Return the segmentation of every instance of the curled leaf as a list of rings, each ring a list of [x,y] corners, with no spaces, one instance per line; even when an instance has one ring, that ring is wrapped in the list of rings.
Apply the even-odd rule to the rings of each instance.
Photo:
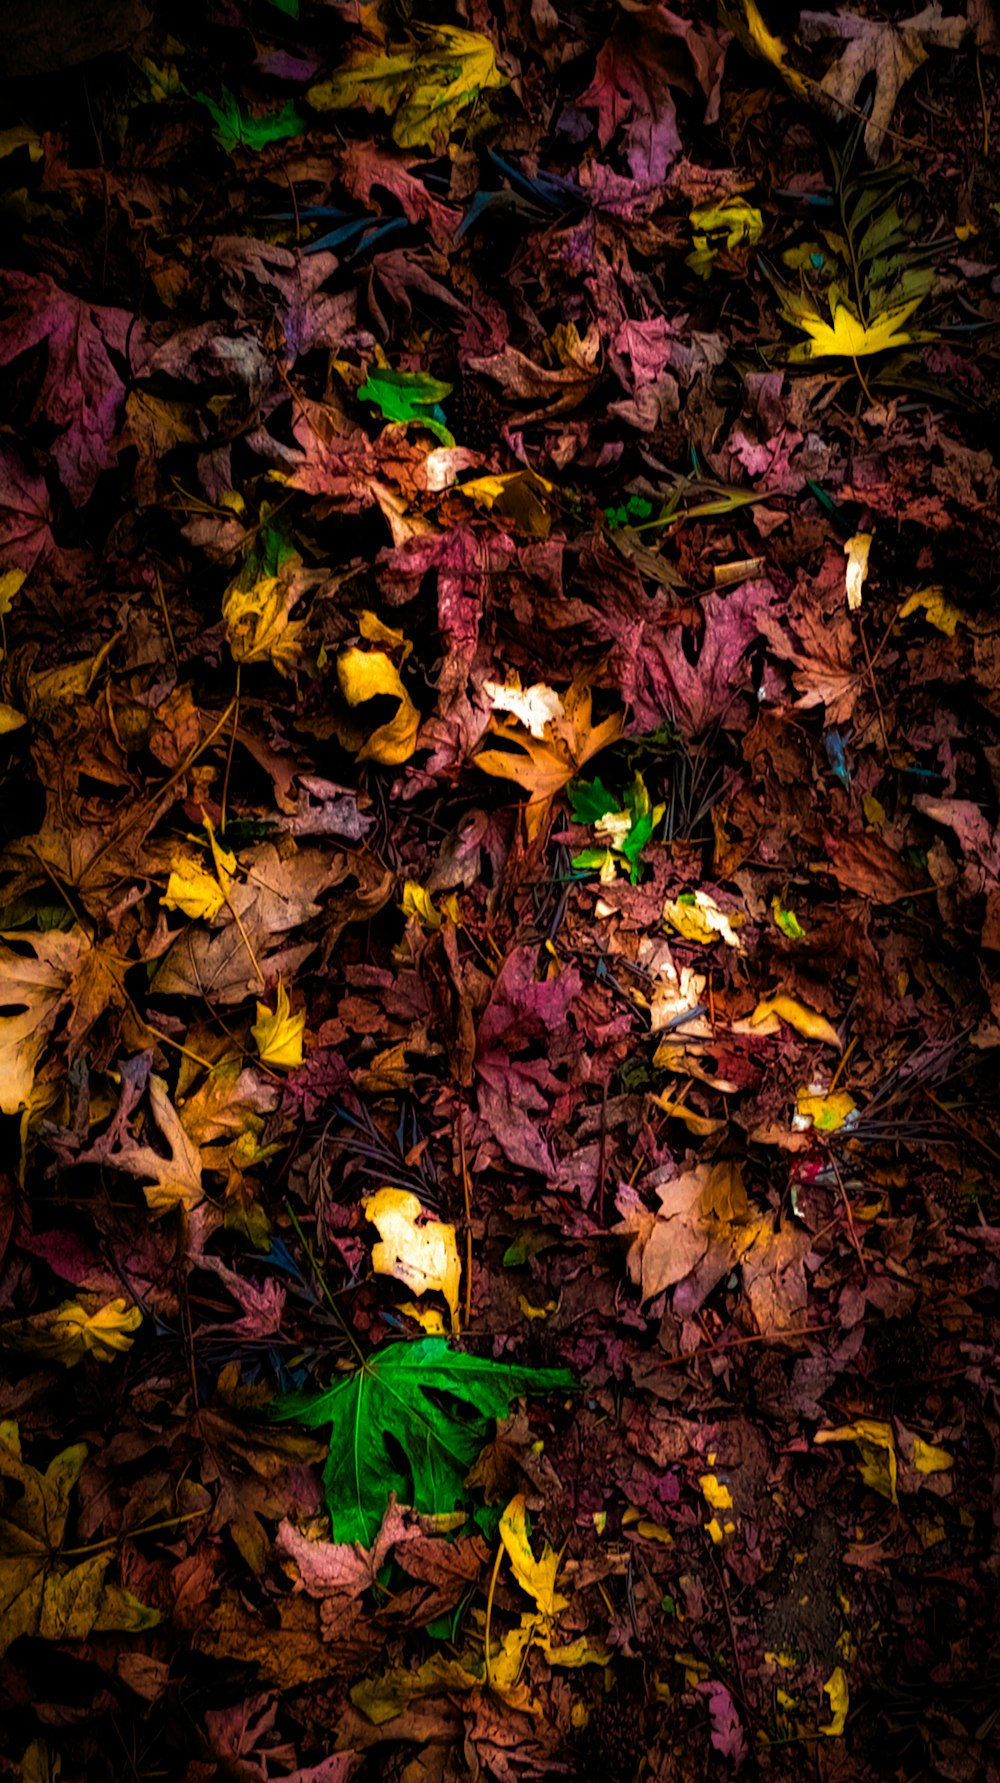
[[[398,699],[397,711],[389,721],[376,727],[358,752],[358,760],[373,760],[384,765],[399,765],[408,760],[414,751],[420,719],[419,714],[390,657],[382,651],[365,651],[357,647],[349,647],[340,654],[337,661],[337,673],[342,693],[352,707],[361,705],[381,695]]]
[[[533,1598],[539,1611],[546,1617],[554,1617],[568,1605],[569,1600],[554,1590],[560,1563],[560,1555],[544,1542],[541,1558],[536,1560],[531,1547],[525,1497],[518,1495],[508,1503],[500,1522],[500,1536],[510,1560],[515,1577],[524,1591]]]
[[[774,1016],[786,1022],[804,1037],[835,1047],[839,1052],[843,1047],[843,1042],[833,1025],[818,1012],[788,995],[780,994],[772,998],[761,1000],[749,1019],[749,1028],[770,1032],[778,1031],[771,1023]]]

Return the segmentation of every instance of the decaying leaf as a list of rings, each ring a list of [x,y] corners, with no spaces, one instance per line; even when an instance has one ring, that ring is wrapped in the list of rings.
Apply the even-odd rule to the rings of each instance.
[[[592,692],[584,680],[576,680],[554,706],[550,697],[552,690],[537,686],[519,698],[519,688],[511,683],[494,694],[495,709],[504,701],[513,701],[510,717],[492,718],[490,733],[509,747],[484,749],[475,757],[475,765],[489,774],[513,781],[529,793],[529,803],[546,804],[576,776],[585,763],[623,734],[624,713],[616,713],[596,726],[592,724]],[[528,729],[521,721],[521,711],[530,720]]]
[[[462,113],[485,91],[504,85],[493,44],[482,34],[447,25],[425,28],[417,42],[397,51],[380,52],[373,46],[364,50],[350,65],[325,82],[309,88],[309,102],[319,111],[337,111],[359,105],[385,112],[393,118],[393,140],[403,148],[443,146]]]
[[[413,753],[420,721],[419,714],[391,659],[385,652],[364,650],[354,646],[341,653],[337,660],[337,673],[342,693],[352,707],[360,707],[377,698],[388,697],[398,701],[397,710],[391,719],[376,726],[358,750],[358,761],[372,760],[385,765],[398,765],[408,760]]]
[[[83,1295],[77,1300],[64,1302],[52,1311],[0,1326],[0,1342],[72,1368],[89,1356],[100,1362],[110,1362],[130,1349],[142,1320],[141,1310],[120,1296],[103,1304],[98,1295]]]
[[[417,1293],[438,1292],[443,1294],[449,1309],[453,1332],[457,1332],[461,1270],[454,1225],[426,1218],[418,1197],[407,1191],[386,1187],[365,1198],[363,1205],[367,1219],[378,1228],[380,1239],[371,1252],[374,1272],[393,1276]]]
[[[61,1007],[67,999],[88,944],[83,932],[76,926],[66,934],[54,931],[41,934],[19,931],[0,938],[0,971],[3,981],[3,1011],[0,1015],[0,1111],[15,1115],[27,1106],[36,1070]]]
[[[136,1634],[157,1625],[161,1617],[119,1586],[105,1580],[115,1556],[110,1545],[72,1565],[61,1557],[72,1489],[78,1481],[88,1455],[87,1445],[80,1443],[63,1450],[50,1461],[44,1474],[23,1460],[17,1423],[5,1422],[0,1424],[0,1656],[23,1634],[54,1642],[87,1640],[92,1633],[113,1630]]]

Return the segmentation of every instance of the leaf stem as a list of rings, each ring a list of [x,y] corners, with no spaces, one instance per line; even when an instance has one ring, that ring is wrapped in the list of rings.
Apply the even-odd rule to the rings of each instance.
[[[487,1599],[484,1638],[485,1671],[487,1688],[492,1689],[492,1669],[490,1647],[492,1612],[496,1586],[504,1552],[504,1544],[501,1539],[498,1545],[490,1582]]]

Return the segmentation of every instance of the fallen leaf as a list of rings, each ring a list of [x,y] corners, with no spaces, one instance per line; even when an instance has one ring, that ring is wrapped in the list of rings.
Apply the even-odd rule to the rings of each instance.
[[[576,1383],[565,1369],[535,1369],[499,1363],[454,1350],[441,1338],[424,1338],[413,1342],[388,1344],[323,1393],[288,1395],[275,1403],[272,1416],[300,1421],[311,1428],[330,1426],[330,1450],[323,1477],[335,1540],[371,1543],[382,1521],[389,1493],[430,1513],[450,1512],[463,1501],[465,1476],[487,1440],[493,1419],[506,1415],[514,1398],[530,1393],[567,1393]],[[391,1455],[383,1438],[391,1431],[396,1449]]]
[[[75,927],[67,933],[12,932],[0,937],[0,974],[3,980],[3,1011],[0,1015],[0,1110],[6,1114],[17,1114],[28,1105],[36,1070],[60,1010],[70,994],[80,962],[88,944],[81,928]]]
[[[849,1704],[849,1689],[843,1668],[838,1665],[823,1686],[824,1693],[829,1697],[832,1719],[830,1723],[819,1728],[821,1734],[832,1737],[841,1737],[844,1733]]]
[[[898,1469],[895,1443],[891,1425],[884,1421],[871,1418],[862,1418],[831,1430],[818,1430],[813,1440],[818,1444],[849,1441],[857,1442],[860,1456],[859,1469],[862,1479],[877,1492],[891,1501],[894,1505],[898,1504],[897,1489]]]
[[[494,45],[482,34],[447,25],[421,28],[419,41],[394,52],[366,48],[329,80],[309,88],[309,103],[318,111],[337,111],[360,105],[370,110],[381,110],[393,118],[392,138],[401,148],[434,147],[441,153],[462,112],[487,91],[506,84],[498,67]]]
[[[862,589],[868,573],[869,554],[873,535],[866,533],[857,533],[847,540],[844,546],[844,550],[847,560],[845,581],[846,587],[846,601],[848,612],[858,611],[862,604]]]
[[[353,708],[379,697],[393,697],[399,702],[394,717],[374,729],[357,752],[359,761],[373,760],[385,765],[399,765],[408,760],[413,753],[420,721],[419,714],[390,657],[382,651],[367,651],[351,646],[337,657],[337,672],[342,694]]]
[[[542,720],[539,689],[531,690],[536,697],[530,709],[532,718],[541,721],[541,736],[525,730],[516,717],[492,719],[490,732],[511,747],[507,749],[487,748],[475,756],[475,765],[488,774],[512,780],[529,793],[529,803],[546,804],[574,778],[587,760],[621,736],[624,725],[624,713],[616,713],[595,727],[592,723],[592,693],[585,682],[577,679],[561,699],[562,712]]]
[[[386,1186],[362,1201],[366,1216],[377,1228],[381,1239],[373,1248],[372,1261],[375,1273],[392,1275],[417,1293],[441,1292],[449,1308],[453,1332],[457,1332],[461,1269],[454,1225],[426,1218],[418,1196],[405,1191]]]
[[[965,616],[960,608],[948,599],[942,587],[932,586],[914,591],[900,609],[899,618],[906,618],[918,611],[923,611],[929,623],[946,636],[953,637],[959,624],[965,622]]]
[[[734,1031],[753,1031],[776,1032],[772,1018],[779,1018],[805,1037],[834,1047],[839,1051],[843,1051],[843,1042],[833,1025],[818,1012],[788,995],[781,994],[760,1001],[746,1023],[734,1024]]]
[[[66,1301],[53,1311],[0,1326],[0,1342],[73,1368],[90,1355],[100,1362],[110,1362],[130,1349],[142,1320],[141,1310],[121,1296],[102,1304],[98,1295],[86,1295],[74,1301]]]
[[[926,60],[929,47],[957,49],[970,29],[963,15],[945,16],[936,0],[909,19],[895,21],[874,17],[864,17],[844,11],[799,13],[798,29],[806,43],[840,40],[846,47],[820,81],[818,89],[833,106],[838,120],[855,111],[861,86],[870,77],[874,77],[874,94],[863,137],[869,160],[876,161],[890,125],[902,87]]]
[[[265,1003],[257,1003],[257,1019],[251,1030],[261,1062],[275,1070],[293,1071],[303,1064],[302,1042],[306,1023],[305,1013],[292,1014],[288,994],[283,983],[279,980],[276,996],[276,1007],[273,1013]]]
[[[555,1617],[568,1606],[569,1600],[556,1591],[555,1586],[561,1558],[547,1543],[543,1544],[541,1559],[536,1560],[531,1547],[525,1497],[519,1493],[508,1504],[500,1521],[500,1536],[518,1583],[533,1600],[542,1615],[549,1618]]]
[[[223,600],[222,610],[233,658],[237,663],[250,665],[269,662],[286,677],[298,662],[301,650],[300,637],[305,622],[292,620],[290,615],[299,598],[298,590],[278,576],[265,576],[245,587],[240,577],[229,586]]]
[[[740,953],[745,948],[735,931],[747,920],[740,913],[724,913],[711,895],[699,889],[664,903],[663,921],[686,940],[709,946],[720,939]]]
[[[72,1491],[81,1474],[89,1450],[82,1442],[63,1450],[50,1461],[44,1474],[23,1461],[17,1423],[0,1422],[0,1611],[0,1657],[21,1634],[53,1642],[86,1641],[92,1632],[117,1630],[134,1634],[158,1625],[160,1616],[118,1585],[106,1583],[106,1575],[116,1554],[109,1546],[74,1565],[67,1565],[61,1556]]]

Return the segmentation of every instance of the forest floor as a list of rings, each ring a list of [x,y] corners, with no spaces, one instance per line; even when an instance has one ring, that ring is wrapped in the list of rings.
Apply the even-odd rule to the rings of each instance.
[[[0,132],[0,1111],[0,1774],[34,1782],[326,1783],[549,1779],[1000,1780],[997,1050],[1000,1039],[999,41],[988,3],[810,13],[788,5],[430,3],[416,17],[402,0],[116,0],[102,11],[41,0],[0,9],[10,51]]]

